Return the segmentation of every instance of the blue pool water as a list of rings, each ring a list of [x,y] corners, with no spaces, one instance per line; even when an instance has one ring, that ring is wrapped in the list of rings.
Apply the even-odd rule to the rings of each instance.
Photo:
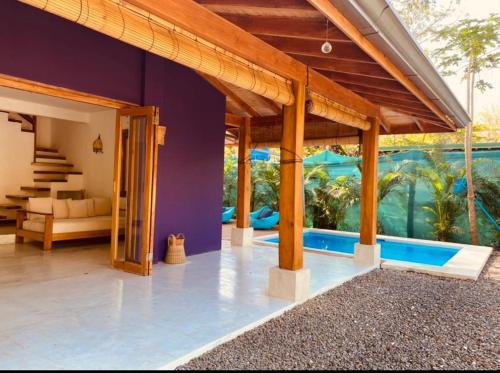
[[[382,239],[376,240],[381,246],[381,258],[387,260],[393,260],[417,263],[438,266],[442,266],[448,262],[460,249],[442,246],[433,246],[421,244],[398,242]],[[354,244],[360,240],[356,237],[345,236],[333,233],[304,232],[304,246],[310,248],[350,254],[354,254]],[[280,238],[274,237],[264,240],[267,242],[278,243]]]

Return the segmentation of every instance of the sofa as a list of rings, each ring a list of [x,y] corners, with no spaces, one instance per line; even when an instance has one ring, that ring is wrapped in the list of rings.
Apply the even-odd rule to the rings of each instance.
[[[27,209],[18,211],[16,222],[16,243],[23,243],[25,238],[43,242],[43,250],[51,250],[53,242],[67,240],[111,236],[112,222],[112,207],[110,198],[90,198],[79,200],[49,198],[29,198]],[[120,221],[120,226],[124,225]]]

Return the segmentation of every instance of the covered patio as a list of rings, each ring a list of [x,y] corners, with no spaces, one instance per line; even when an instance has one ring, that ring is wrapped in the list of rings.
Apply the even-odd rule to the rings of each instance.
[[[76,266],[77,275],[51,272],[52,259],[65,256],[63,250],[45,254],[24,243],[3,245],[1,255],[22,258],[21,262],[0,261],[5,284],[0,286],[0,368],[129,369],[173,368],[323,292],[380,266],[380,246],[376,243],[378,146],[380,135],[455,131],[469,124],[470,119],[385,1],[301,0],[161,0],[22,0],[6,4],[21,21],[25,13],[41,25],[35,34],[47,48],[56,45],[41,63],[18,64],[31,49],[21,49],[11,41],[12,64],[0,65],[0,85],[81,100],[111,98],[118,109],[134,112],[149,104],[146,120],[149,145],[143,181],[137,183],[137,200],[145,200],[143,220],[127,218],[130,229],[142,228],[141,234],[126,242],[127,260],[111,258],[116,269],[133,270],[142,277],[109,268],[109,243],[92,248],[99,264]],[[303,237],[303,149],[305,145],[362,144],[361,228],[353,259],[304,252]],[[250,223],[250,150],[262,146],[280,147],[279,249],[256,246]],[[227,145],[239,145],[237,224],[221,247],[220,222],[224,134]],[[186,232],[187,265],[169,266],[162,263],[169,234]],[[128,205],[122,209],[120,189],[121,167],[117,161],[114,168],[112,253],[117,254],[120,212],[134,210]],[[164,147],[158,148],[160,120],[166,128]],[[320,52],[324,41],[333,43],[333,53]],[[28,280],[35,268],[43,268],[34,281]],[[126,120],[118,118],[116,128],[119,135]],[[124,146],[117,140],[114,153],[119,155]],[[32,72],[33,65],[56,66]],[[74,55],[79,67],[61,56]],[[75,243],[73,260],[78,261],[79,246]],[[18,282],[19,267],[25,276]]]
[[[268,247],[233,247],[225,240],[222,250],[189,257],[188,264],[173,266],[157,264],[152,277],[145,278],[110,269],[107,265],[107,244],[101,244],[59,249],[50,254],[43,255],[34,245],[0,245],[0,307],[2,314],[0,325],[0,369],[148,369],[173,368],[291,309],[295,304],[289,301],[272,298],[266,294],[267,270],[275,261],[275,250]],[[356,264],[352,260],[305,253],[304,261],[311,270],[311,296],[319,294],[367,272],[372,271],[372,267]],[[25,264],[20,272],[19,259]],[[89,249],[93,259],[89,260]]]
[[[226,134],[229,142],[238,143],[239,153],[237,217],[231,243],[236,246],[251,246],[253,234],[250,224],[250,149],[261,146],[280,147],[280,237],[278,262],[269,269],[268,291],[271,296],[297,301],[309,298],[311,272],[303,263],[303,145],[358,143],[362,145],[362,180],[360,242],[355,245],[354,262],[369,266],[380,265],[380,247],[376,243],[377,207],[378,141],[381,134],[392,134],[454,131],[469,124],[470,120],[454,96],[385,1],[362,1],[346,4],[342,1],[312,0],[279,1],[270,3],[260,1],[174,0],[156,1],[152,0],[106,1],[51,0],[47,1],[20,0],[25,4],[110,37],[155,57],[155,66],[166,59],[194,70],[226,99]],[[148,170],[145,196],[151,199],[146,205],[146,227],[151,220],[151,228],[144,231],[146,244],[140,248],[141,263],[120,266],[139,268],[142,274],[151,274],[152,262],[158,262],[164,254],[166,207],[181,200],[172,192],[170,200],[155,204],[156,188],[171,191],[165,179],[157,182],[155,160]],[[140,101],[162,102],[164,106],[176,98],[174,87],[170,87],[169,99],[152,83],[160,71],[152,71],[141,90],[148,92]],[[193,229],[186,212],[183,227],[197,237],[197,248],[188,248],[188,253],[204,251],[202,241],[210,235],[202,230],[202,221]],[[114,239],[111,246],[116,247],[119,194],[114,188]],[[172,167],[175,161],[165,150],[159,154]],[[178,177],[185,178],[184,194],[193,182],[180,172]],[[20,81],[6,78],[2,84],[16,86]],[[153,217],[155,213],[160,231],[155,234]],[[115,184],[119,179],[119,167],[115,166]],[[152,130],[152,139],[156,143],[157,134]],[[152,126],[158,127],[158,113]],[[153,160],[157,149],[151,149]],[[189,200],[189,193],[182,198]]]

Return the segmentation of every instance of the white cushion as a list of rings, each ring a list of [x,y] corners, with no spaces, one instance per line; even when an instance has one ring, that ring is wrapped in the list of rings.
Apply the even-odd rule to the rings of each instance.
[[[69,211],[68,206],[67,199],[53,199],[53,205],[52,203],[54,218],[57,219],[64,219],[69,217]]]
[[[88,217],[87,202],[86,200],[69,200],[67,201],[69,212],[69,218],[84,218]]]
[[[112,211],[112,206],[110,198],[93,198],[95,209],[95,215],[98,216],[107,216],[111,215]]]
[[[44,198],[29,198],[29,210],[34,212],[47,213],[49,214],[52,213],[52,198],[48,197]]]
[[[99,216],[97,217],[78,218],[60,219],[54,219],[53,226],[53,233],[64,233],[81,232],[103,230],[111,230],[112,216]],[[38,218],[36,219],[27,220],[23,222],[23,229],[38,232],[44,232],[45,226],[45,222],[44,218]],[[119,225],[120,229],[124,227],[124,219],[120,219]]]
[[[89,199],[85,199],[85,200],[87,203],[87,216],[90,217],[96,216],[95,210],[94,199],[90,198]]]

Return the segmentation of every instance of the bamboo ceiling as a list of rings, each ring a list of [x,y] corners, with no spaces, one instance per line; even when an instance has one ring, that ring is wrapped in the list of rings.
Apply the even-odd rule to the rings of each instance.
[[[322,54],[321,46],[325,39],[326,16],[305,0],[194,0],[209,10],[198,7],[191,14],[207,13],[204,18],[216,14],[232,24],[233,31],[255,36],[263,49],[270,48],[280,53],[304,75],[307,69],[307,83],[311,74],[307,108],[309,114],[306,123],[306,140],[353,138],[359,135],[357,130],[369,130],[371,123],[363,108],[369,107],[370,115],[380,115],[382,123],[382,134],[395,133],[443,132],[455,129],[443,113],[433,107],[433,103],[410,87],[384,66],[376,62],[377,56],[371,57],[343,32],[330,23],[328,37],[333,46],[333,53]],[[263,123],[268,119],[273,122],[280,118],[282,105],[288,105],[294,102],[290,79],[296,79],[294,74],[279,75],[262,67],[271,64],[261,59],[261,67],[245,59],[206,40],[168,21],[170,11],[179,4],[168,1],[164,3],[146,0],[19,0],[63,17],[105,34],[194,69],[227,97],[227,113],[252,118],[252,122]],[[269,127],[267,133],[256,129],[256,143],[270,143],[275,140]],[[155,4],[157,13],[130,4]],[[179,9],[185,4],[197,5],[188,0],[181,0]],[[186,13],[178,13],[173,22],[177,22]],[[228,137],[238,136],[234,130],[229,129]],[[171,8],[160,7],[167,2]]]

